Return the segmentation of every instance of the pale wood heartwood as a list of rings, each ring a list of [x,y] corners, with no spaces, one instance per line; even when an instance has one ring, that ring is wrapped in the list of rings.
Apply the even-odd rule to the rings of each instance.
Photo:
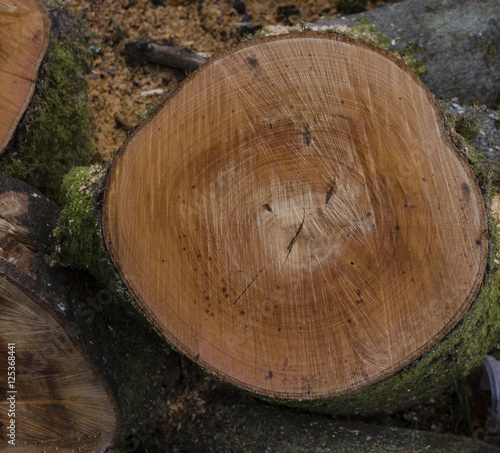
[[[50,20],[44,4],[41,0],[0,0],[0,154],[5,148],[28,105],[34,90],[39,67],[47,49],[50,35]]]
[[[120,274],[142,308],[171,343],[215,375],[252,392],[277,398],[308,399],[337,395],[363,387],[403,367],[434,345],[455,325],[473,301],[484,277],[488,247],[485,207],[475,177],[464,157],[451,145],[433,97],[404,64],[386,52],[368,44],[337,35],[305,33],[245,42],[210,60],[168,96],[156,112],[129,138],[115,159],[107,184],[103,209],[103,226],[106,243]]]

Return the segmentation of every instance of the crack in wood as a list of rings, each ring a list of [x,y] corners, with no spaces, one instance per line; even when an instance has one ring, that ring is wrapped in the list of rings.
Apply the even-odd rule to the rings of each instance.
[[[332,185],[328,190],[328,192],[326,194],[326,203],[327,205],[330,199],[333,194],[334,190],[334,188]]]
[[[300,225],[295,235],[292,239],[287,247],[288,252],[286,257],[281,268],[282,269],[286,263],[294,245],[303,227],[305,220],[305,209],[304,212],[302,220]]]
[[[250,287],[257,279],[263,271],[262,268],[246,287],[236,299],[233,303],[234,306],[238,301]]]

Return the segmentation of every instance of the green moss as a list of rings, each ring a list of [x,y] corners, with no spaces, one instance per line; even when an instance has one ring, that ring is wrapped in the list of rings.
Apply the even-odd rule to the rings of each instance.
[[[143,123],[148,117],[155,113],[158,108],[167,95],[168,95],[169,91],[165,91],[155,99],[152,103],[148,103],[145,105],[145,109],[144,113],[136,112],[136,123],[135,127],[137,127]],[[129,134],[133,133],[129,130]]]
[[[386,50],[388,49],[391,44],[391,41],[388,36],[380,32],[376,28],[369,19],[362,18],[346,32],[347,35],[357,39],[363,40],[371,43]]]
[[[483,156],[475,151],[469,144],[480,132],[480,122],[477,117],[477,113],[482,110],[480,108],[472,107],[466,112],[459,114],[452,113],[449,109],[446,102],[439,103],[443,117],[444,124],[450,138],[453,143],[468,159],[472,165],[477,167],[483,161]],[[479,176],[483,175],[487,175],[487,179],[492,179],[486,168],[476,169]]]
[[[240,41],[240,42],[244,42],[252,40],[258,38],[263,37],[268,35],[268,31],[267,27],[264,27],[259,29],[254,33],[244,33]],[[214,56],[216,55],[215,53]]]
[[[424,76],[426,71],[426,67],[422,62],[417,56],[418,53],[424,50],[419,46],[410,44],[403,49],[391,52],[396,56],[404,61],[412,71],[416,74],[418,78],[422,80]]]
[[[431,6],[427,5],[426,7],[425,5],[424,11],[427,13],[434,13],[438,12],[442,10],[442,7]]]
[[[369,19],[363,18],[356,24],[349,29],[346,34],[356,39],[360,39],[371,43],[386,50],[388,50],[391,44],[391,40],[388,36],[381,32],[373,25]],[[423,51],[424,49],[417,45],[409,44],[403,49],[390,52],[406,63],[411,70],[422,80],[426,70],[425,66],[416,54]]]
[[[62,186],[64,205],[54,234],[59,241],[52,259],[57,261],[67,266],[88,271],[103,285],[107,285],[114,275],[113,266],[107,259],[104,251],[99,220],[95,208],[95,201],[96,193],[100,193],[100,187],[107,171],[102,165],[97,164],[87,167],[75,167],[64,177]]]
[[[42,63],[34,95],[25,115],[0,164],[0,171],[24,181],[38,189],[58,204],[61,202],[60,191],[63,176],[74,165],[88,165],[91,161],[93,149],[91,135],[91,124],[87,98],[87,86],[84,74],[89,71],[90,57],[87,38],[82,23],[71,15],[58,3],[51,1],[48,5],[52,23],[51,37],[47,53]]]

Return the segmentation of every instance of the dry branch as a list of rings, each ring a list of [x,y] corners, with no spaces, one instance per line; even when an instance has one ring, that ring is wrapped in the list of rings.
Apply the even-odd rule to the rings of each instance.
[[[126,55],[129,62],[142,63],[153,63],[178,69],[189,72],[194,70],[208,59],[197,54],[184,47],[167,44],[158,43],[154,39],[147,37],[140,37],[132,40],[126,43],[125,48]]]

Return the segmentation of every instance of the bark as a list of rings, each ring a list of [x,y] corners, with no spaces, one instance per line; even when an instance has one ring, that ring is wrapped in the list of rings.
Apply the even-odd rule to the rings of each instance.
[[[435,95],[442,97],[458,97],[461,102],[468,103],[473,101],[493,107],[498,104],[500,92],[500,0],[467,1],[437,0],[426,2],[418,0],[408,0],[358,14],[347,16],[347,20],[316,20],[315,25],[335,26],[340,23],[353,25],[361,19],[368,19],[378,31],[388,36],[391,42],[390,51],[409,51],[426,68],[422,80]]]
[[[153,63],[178,69],[189,72],[193,71],[207,60],[207,58],[194,53],[188,49],[183,47],[170,44],[159,43],[148,37],[140,37],[127,42],[125,46],[125,52],[129,63]]]
[[[160,414],[148,421],[128,439],[129,451],[162,451],[166,442],[171,452],[229,452],[233,453],[260,452],[294,453],[299,452],[329,452],[336,451],[348,453],[367,452],[419,452],[423,451],[442,452],[496,452],[500,449],[484,442],[449,434],[440,434],[381,425],[352,420],[333,420],[323,416],[301,413],[282,407],[277,407],[236,394],[210,378],[203,378],[196,386],[186,390],[179,396],[171,398]]]

